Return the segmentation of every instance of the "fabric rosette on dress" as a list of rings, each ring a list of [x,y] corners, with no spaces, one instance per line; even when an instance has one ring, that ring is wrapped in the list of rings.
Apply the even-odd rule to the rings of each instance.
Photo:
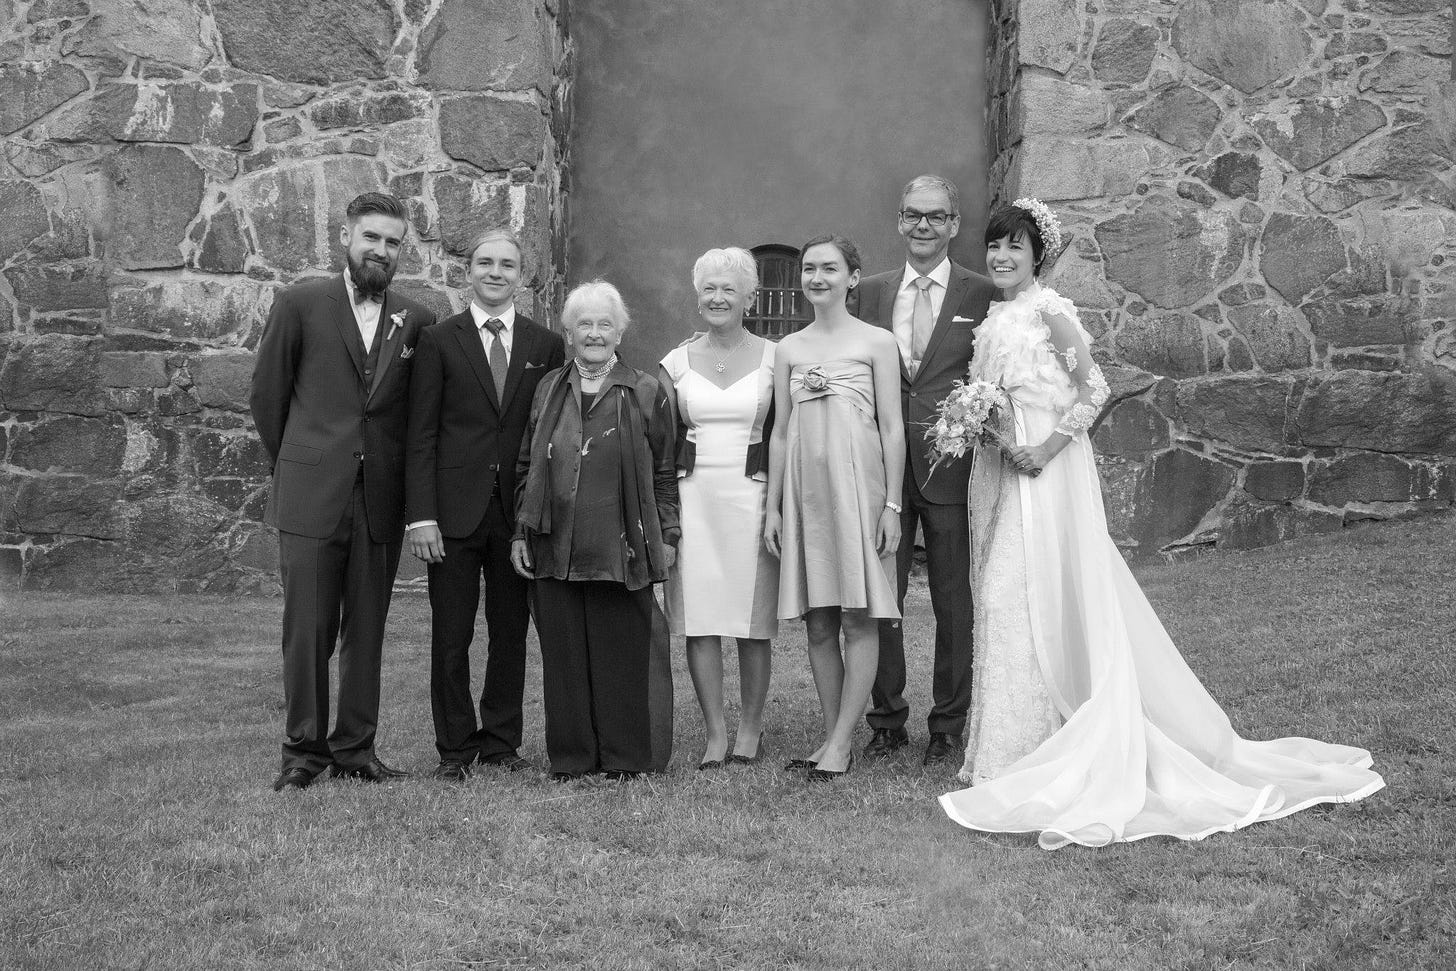
[[[1012,402],[1012,430],[1017,444],[1037,445],[1059,429],[1073,438],[1037,478],[1011,473],[980,449],[969,495],[977,598],[976,691],[963,776],[973,787],[939,797],[947,814],[962,826],[990,832],[1033,832],[1047,850],[1073,843],[1092,846],[1162,835],[1192,840],[1292,813],[1315,803],[1353,801],[1384,787],[1364,749],[1296,737],[1254,742],[1241,737],[1178,652],[1107,532],[1100,482],[1087,429],[1095,415],[1074,414],[1079,392],[1043,318],[1046,313],[1068,317],[1090,347],[1071,303],[1045,287],[994,305],[978,332],[971,377],[1002,385]]]

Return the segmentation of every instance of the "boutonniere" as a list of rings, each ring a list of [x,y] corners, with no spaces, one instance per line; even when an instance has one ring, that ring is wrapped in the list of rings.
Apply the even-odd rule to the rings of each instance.
[[[386,340],[392,340],[397,330],[404,325],[407,315],[407,311],[402,310],[395,313],[390,316],[391,327],[386,336]]]

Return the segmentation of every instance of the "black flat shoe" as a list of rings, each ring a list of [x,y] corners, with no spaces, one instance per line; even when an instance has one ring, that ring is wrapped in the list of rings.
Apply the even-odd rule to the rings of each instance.
[[[755,754],[751,756],[747,756],[734,753],[727,756],[727,762],[738,764],[750,765],[759,762],[763,754],[763,744],[764,734],[760,733],[757,750]]]
[[[724,767],[726,763],[724,759],[717,759],[715,760],[708,760],[700,763],[696,770],[700,772],[719,769]]]
[[[827,770],[816,767],[810,768],[806,774],[809,780],[821,782],[835,780],[849,773],[852,768],[854,759],[852,754],[844,770]]]
[[[783,765],[783,771],[794,771],[811,770],[816,768],[818,764],[816,760],[795,758],[790,760]]]

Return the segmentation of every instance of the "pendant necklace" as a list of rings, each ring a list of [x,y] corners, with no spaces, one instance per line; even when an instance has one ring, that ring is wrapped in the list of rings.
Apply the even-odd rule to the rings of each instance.
[[[720,374],[726,372],[726,362],[739,347],[743,345],[747,338],[747,332],[745,329],[742,333],[738,341],[724,354],[720,357],[714,367],[715,371]]]

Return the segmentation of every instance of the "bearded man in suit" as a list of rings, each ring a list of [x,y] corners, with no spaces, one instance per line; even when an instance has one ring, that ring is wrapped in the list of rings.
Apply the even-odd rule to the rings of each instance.
[[[377,782],[408,774],[388,767],[375,753],[384,629],[403,537],[405,424],[412,356],[421,328],[435,320],[430,310],[389,290],[409,226],[404,203],[391,195],[369,191],[350,201],[339,237],[347,258],[343,273],[296,283],[277,294],[257,349],[249,403],[257,431],[274,465],[265,521],[278,529],[283,593],[283,676],[286,714],[281,773],[274,782],[275,791],[306,788],[321,771]],[[336,722],[329,732],[330,696],[329,662],[338,642],[339,682]]]
[[[902,355],[902,402],[907,450],[901,519],[903,537],[897,556],[898,594],[902,613],[917,523],[921,529],[926,552],[928,580],[936,626],[931,709],[927,716],[929,739],[923,758],[924,765],[960,764],[967,711],[970,703],[973,644],[967,493],[970,456],[943,464],[931,475],[924,434],[956,378],[964,378],[972,352],[973,328],[983,319],[997,290],[988,279],[949,260],[948,247],[960,228],[959,197],[954,183],[933,174],[912,179],[903,190],[897,225],[907,253],[904,267],[862,279],[852,311],[865,321],[894,331]],[[867,719],[873,734],[863,754],[881,759],[907,744],[906,666],[901,621],[881,621],[879,665]]]
[[[408,427],[407,509],[410,552],[427,562],[432,622],[431,701],[440,762],[433,776],[458,782],[468,777],[473,762],[521,771],[531,764],[521,756],[529,583],[511,567],[510,550],[515,520],[516,462],[538,380],[564,364],[563,339],[516,311],[514,300],[524,277],[523,252],[516,235],[501,227],[478,235],[471,247],[466,275],[473,293],[469,308],[422,332],[414,361]],[[487,657],[477,723],[472,695],[469,659],[483,575],[486,597]]]

